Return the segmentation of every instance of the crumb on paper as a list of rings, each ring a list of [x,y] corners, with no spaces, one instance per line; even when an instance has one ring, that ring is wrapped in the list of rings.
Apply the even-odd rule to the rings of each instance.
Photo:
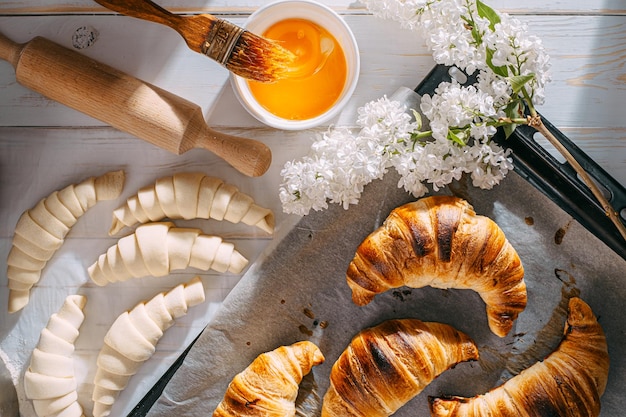
[[[554,237],[555,244],[559,245],[562,243],[565,236],[571,224],[571,219],[566,225],[558,229]]]
[[[562,282],[567,286],[575,285],[576,284],[576,280],[574,276],[568,271],[560,268],[556,268],[554,272],[557,279]]]
[[[301,333],[306,335],[310,337],[313,336],[313,332],[304,325],[300,325],[298,328]]]
[[[394,290],[392,293],[393,297],[397,299],[402,302],[405,301],[406,298],[411,295],[412,291],[409,289],[405,289],[403,290]]]

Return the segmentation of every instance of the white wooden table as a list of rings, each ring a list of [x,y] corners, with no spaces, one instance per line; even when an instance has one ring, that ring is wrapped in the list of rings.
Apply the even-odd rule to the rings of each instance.
[[[255,138],[267,144],[273,152],[273,164],[266,174],[257,178],[247,178],[207,151],[193,150],[179,157],[107,126],[98,121],[45,98],[17,84],[12,66],[0,61],[0,271],[4,271],[15,224],[21,213],[51,192],[94,175],[121,168],[127,172],[127,182],[120,200],[98,204],[77,223],[54,258],[49,262],[26,310],[9,316],[5,308],[8,290],[5,271],[0,281],[0,353],[17,382],[22,416],[35,417],[32,407],[25,398],[21,382],[26,364],[50,315],[60,307],[66,295],[76,292],[87,295],[86,319],[76,346],[79,398],[90,416],[95,361],[104,333],[119,314],[133,305],[192,277],[198,271],[183,271],[162,279],[147,278],[100,288],[88,283],[86,268],[116,240],[108,236],[111,211],[140,187],[177,172],[196,170],[224,179],[254,197],[258,203],[274,210],[279,227],[289,227],[295,219],[283,213],[278,198],[280,171],[286,161],[305,155],[316,133],[326,130],[326,125],[312,131],[284,132],[262,126],[242,109],[233,95],[226,70],[204,57],[189,50],[178,34],[166,27],[112,14],[88,0],[1,1],[0,5],[0,31],[16,42],[25,42],[38,35],[73,49],[72,35],[82,27],[96,34],[95,43],[79,52],[170,91],[200,105],[210,126],[228,133]],[[552,59],[553,82],[548,85],[546,103],[539,110],[622,184],[626,183],[626,8],[621,0],[559,2],[495,0],[488,4],[499,10],[509,12],[528,23],[531,31],[541,37]],[[352,28],[360,46],[362,63],[359,86],[349,104],[333,124],[354,126],[357,108],[402,86],[415,87],[434,65],[421,40],[393,23],[372,17],[360,3],[343,0],[326,0],[326,4],[338,11]],[[115,404],[115,415],[126,415],[213,315],[228,292],[238,283],[239,275],[202,272],[208,300],[195,308],[164,335],[153,358],[142,367]],[[159,4],[177,13],[209,12],[241,24],[263,1],[257,0],[164,0]],[[196,220],[190,224],[233,241],[252,262],[271,239],[244,226]]]

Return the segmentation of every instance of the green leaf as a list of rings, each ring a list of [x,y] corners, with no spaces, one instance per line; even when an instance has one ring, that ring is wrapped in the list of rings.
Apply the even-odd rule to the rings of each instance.
[[[512,119],[522,116],[520,115],[521,107],[521,100],[519,99],[513,99],[504,109],[504,111],[507,117],[508,117]]]
[[[521,113],[523,109],[521,99],[513,99],[504,109],[506,116],[511,119],[522,117]],[[514,123],[510,123],[501,126],[505,134],[505,138],[509,138],[515,130],[519,124]]]
[[[489,67],[495,74],[500,76],[503,77],[508,77],[508,68],[505,66],[500,66],[496,67],[493,63],[492,61],[495,50],[488,48],[486,48],[486,62]]]
[[[471,30],[471,34],[474,41],[474,44],[478,46],[482,44],[482,38],[476,27],[472,27]]]
[[[526,84],[533,80],[536,76],[533,74],[526,75],[520,75],[509,77],[508,80],[510,83],[514,93],[517,94],[524,88]]]
[[[512,123],[502,126],[502,127],[505,134],[505,138],[508,139],[513,133],[517,127],[518,125],[514,123]]]
[[[423,124],[422,117],[420,113],[414,109],[411,109],[412,112],[417,124],[417,130],[420,131],[421,131]]]
[[[466,144],[462,137],[451,130],[448,130],[448,133],[447,138],[458,144],[462,146],[465,146]]]
[[[500,17],[495,10],[488,6],[484,3],[479,0],[476,1],[478,15],[482,18],[486,18],[490,22],[490,26],[489,26],[492,31],[495,31],[495,25],[501,21]]]

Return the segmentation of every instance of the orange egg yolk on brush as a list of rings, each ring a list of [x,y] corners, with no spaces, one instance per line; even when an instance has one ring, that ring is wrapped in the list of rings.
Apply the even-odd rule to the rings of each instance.
[[[274,115],[288,120],[304,120],[313,118],[322,114],[334,105],[340,96],[345,85],[347,74],[347,65],[343,49],[332,34],[316,23],[300,18],[290,18],[275,23],[264,32],[262,36],[278,41],[284,47],[296,55],[296,59],[290,68],[286,77],[273,83],[248,82],[252,94],[262,107]]]

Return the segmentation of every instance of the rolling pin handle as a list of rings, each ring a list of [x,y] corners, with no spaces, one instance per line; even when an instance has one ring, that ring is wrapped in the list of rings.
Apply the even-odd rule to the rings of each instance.
[[[15,68],[17,67],[19,59],[20,54],[22,50],[23,46],[19,44],[14,42],[1,33],[0,34],[0,58],[7,61]]]
[[[207,128],[205,132],[205,137],[198,139],[194,146],[207,149],[219,156],[240,172],[251,177],[257,177],[262,175],[269,169],[272,159],[272,154],[270,148],[262,142],[242,137],[226,134],[215,130],[211,128]]]

